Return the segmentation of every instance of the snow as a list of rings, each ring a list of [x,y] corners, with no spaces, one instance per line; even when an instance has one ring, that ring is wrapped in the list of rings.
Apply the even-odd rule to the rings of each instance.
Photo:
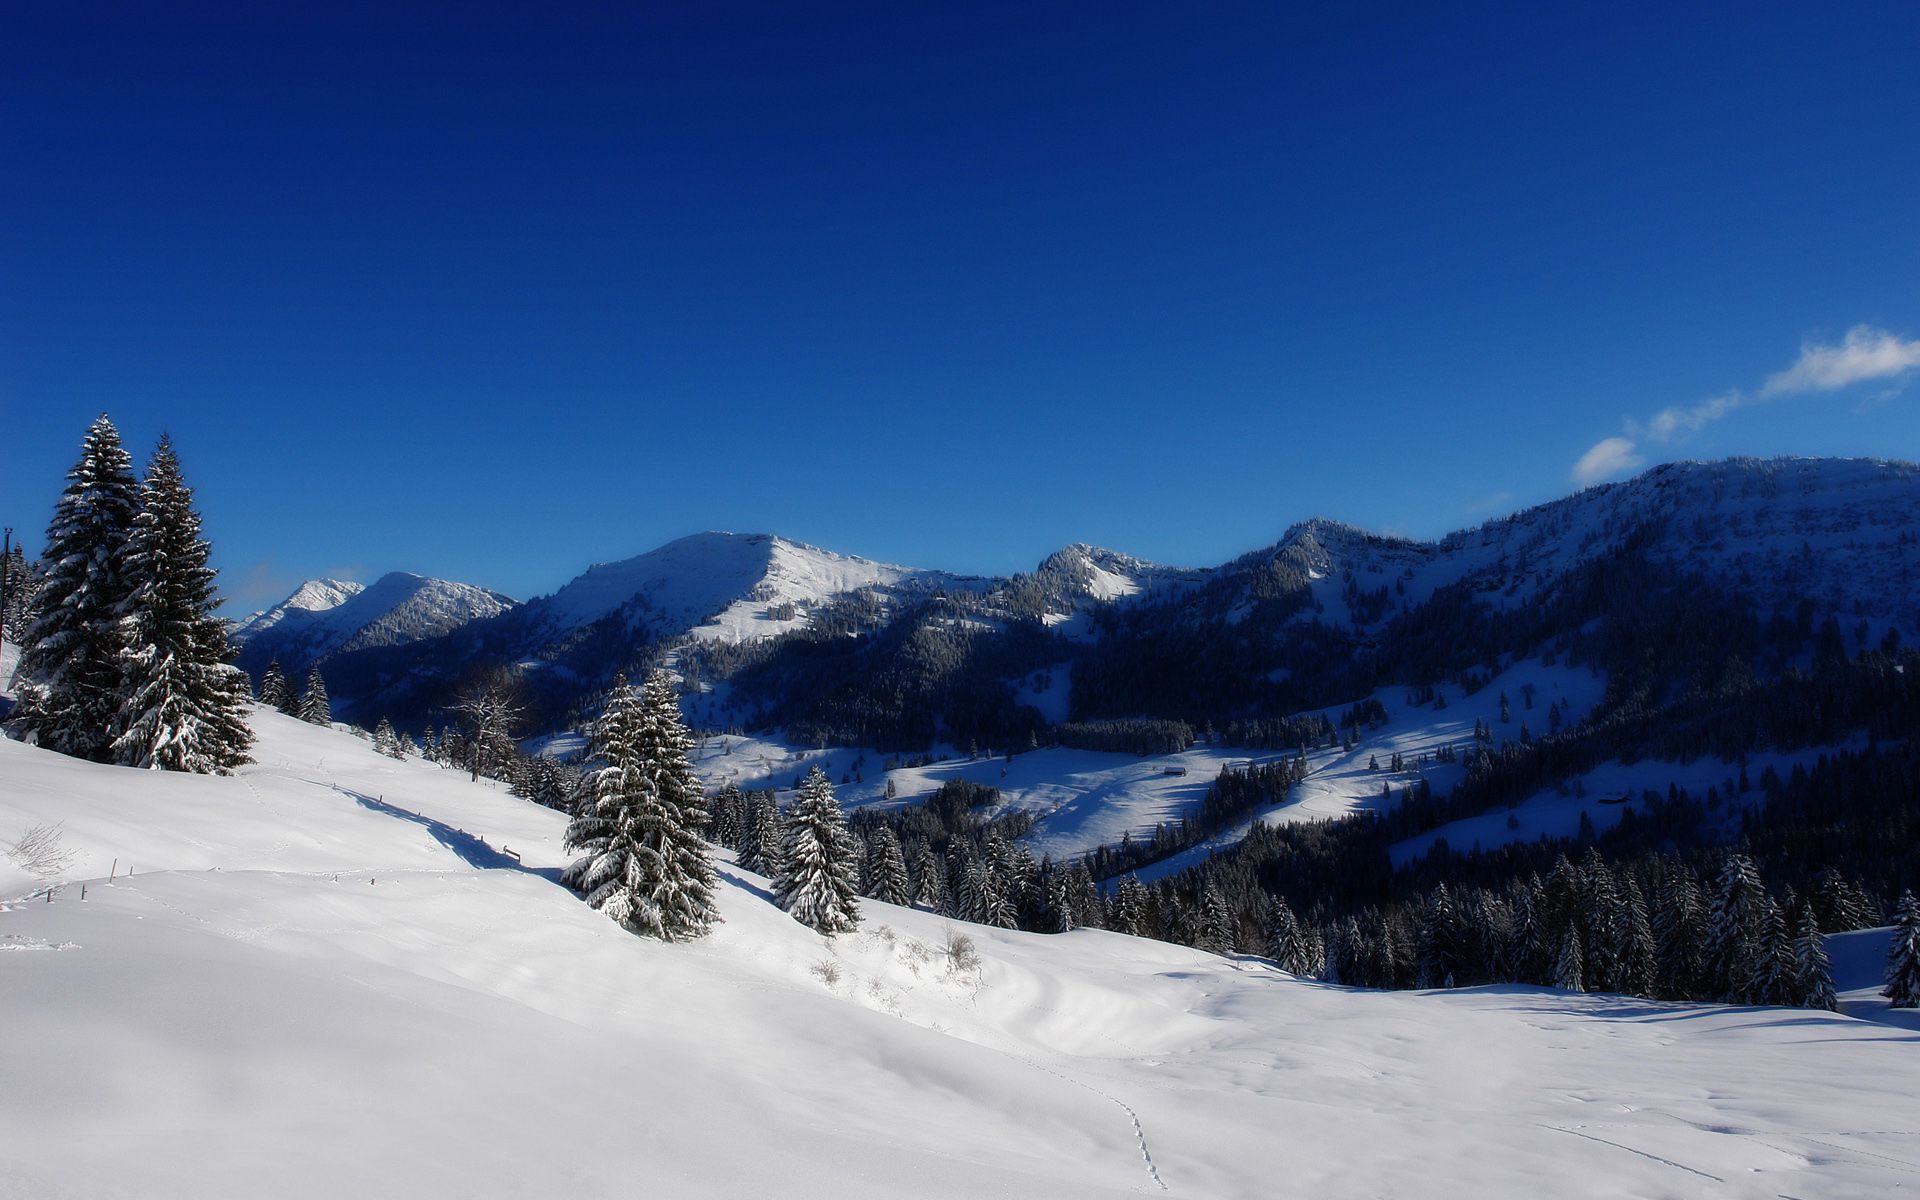
[[[1897,1192],[1920,1161],[1920,1136],[1901,1118],[1920,1083],[1920,1035],[1853,991],[1847,1015],[1679,1005],[1506,986],[1447,993],[1366,993],[1291,979],[1264,964],[1090,930],[1051,938],[971,927],[868,901],[862,931],[826,942],[774,909],[761,878],[721,861],[723,923],[706,941],[678,947],[632,938],[553,883],[563,818],[429,765],[381,759],[360,739],[259,712],[261,764],[232,779],[167,776],[85,764],[0,741],[0,831],[60,819],[78,859],[63,891],[1,912],[0,971],[0,1194],[143,1197],[400,1195],[525,1196],[1057,1197],[1313,1195],[1868,1197]],[[1856,987],[1876,934],[1833,939],[1843,986]],[[979,965],[947,951],[950,932],[973,939]]]
[[[634,604],[636,617],[661,634],[690,632],[697,638],[736,642],[774,635],[806,626],[811,609],[864,587],[933,587],[954,577],[837,554],[778,537],[710,532],[682,538],[642,555],[615,563],[595,565],[551,596],[533,602],[538,620],[554,633],[590,624]],[[792,618],[774,619],[769,610],[791,604],[797,611]]]
[[[319,614],[335,608],[364,590],[364,585],[354,581],[321,578],[303,582],[290,596],[272,607],[252,614],[237,625],[230,636],[236,644],[243,644],[257,635],[278,625],[290,617],[300,620],[295,614]]]
[[[406,572],[390,572],[370,585],[330,580],[308,581],[291,598],[242,624],[231,636],[246,663],[263,664],[268,657],[285,657],[291,662],[308,663],[342,652],[421,639],[448,633],[471,621],[494,616],[515,606],[510,598],[472,585],[424,577]]]
[[[925,799],[949,780],[962,779],[1000,789],[1002,811],[1030,811],[1036,825],[1023,839],[1037,856],[1074,857],[1132,834],[1137,839],[1194,811],[1221,770],[1286,757],[1282,751],[1198,745],[1176,754],[1150,756],[1050,748],[999,758],[970,759],[958,753],[925,766],[882,770],[887,757],[869,749],[795,747],[772,734],[708,738],[696,753],[696,767],[712,788],[731,782],[745,788],[788,788],[815,763],[835,782],[858,773],[864,778],[836,788],[843,804],[854,807],[885,802],[884,787],[891,777],[899,805]],[[1512,664],[1471,697],[1451,683],[1435,688],[1449,703],[1445,710],[1407,704],[1407,688],[1387,687],[1373,693],[1389,717],[1377,730],[1364,730],[1355,750],[1317,749],[1309,753],[1309,776],[1287,800],[1140,874],[1150,880],[1183,869],[1244,838],[1255,820],[1274,823],[1336,817],[1383,805],[1382,782],[1391,782],[1396,795],[1424,775],[1413,760],[1449,745],[1466,750],[1477,718],[1504,737],[1517,739],[1523,720],[1544,734],[1549,704],[1561,702],[1568,722],[1577,721],[1603,697],[1605,681],[1587,670],[1529,660]],[[1065,703],[1071,673],[1055,667],[1046,694],[1024,681],[1023,702]],[[1430,762],[1423,773],[1442,793],[1459,780],[1462,767]],[[1410,766],[1397,776],[1384,769],[1397,750]],[[1510,696],[1511,721],[1498,723],[1501,690]],[[1520,688],[1531,685],[1535,691],[1534,709],[1525,709]],[[1350,703],[1318,710],[1336,722]],[[1369,755],[1377,756],[1381,770],[1367,770]]]

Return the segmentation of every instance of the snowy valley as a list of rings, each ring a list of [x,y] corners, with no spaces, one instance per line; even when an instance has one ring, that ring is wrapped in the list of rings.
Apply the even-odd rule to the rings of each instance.
[[[258,710],[256,762],[229,779],[124,771],[0,740],[0,832],[57,822],[72,860],[56,881],[0,879],[0,1020],[4,1026],[0,1191],[10,1195],[465,1195],[888,1196],[1359,1195],[1866,1197],[1894,1194],[1920,1165],[1920,1132],[1905,1118],[1920,1082],[1920,1025],[1876,996],[1885,932],[1832,938],[1845,1001],[1840,1014],[1694,1006],[1512,986],[1386,994],[1292,978],[1254,956],[1222,956],[1097,930],[1047,936],[983,928],[870,901],[858,933],[824,940],[772,906],[765,879],[719,858],[721,923],[706,940],[680,947],[631,937],[554,882],[565,818],[433,765],[377,756],[363,739]]]

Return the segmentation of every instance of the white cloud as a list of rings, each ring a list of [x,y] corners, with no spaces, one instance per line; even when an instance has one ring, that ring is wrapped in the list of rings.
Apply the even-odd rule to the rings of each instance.
[[[1636,453],[1636,443],[1629,438],[1616,436],[1601,440],[1580,457],[1574,466],[1572,476],[1575,481],[1584,484],[1596,482],[1611,476],[1629,471],[1643,464],[1644,459]]]
[[[1689,408],[1670,407],[1657,414],[1642,427],[1629,423],[1629,432],[1646,437],[1650,440],[1663,443],[1682,433],[1693,433],[1721,419],[1728,413],[1749,402],[1740,392],[1730,392]]]
[[[1640,442],[1664,444],[1712,425],[1736,410],[1781,397],[1812,392],[1832,392],[1863,382],[1894,379],[1920,367],[1920,341],[1909,341],[1887,331],[1862,324],[1850,329],[1838,345],[1803,342],[1798,359],[1787,369],[1771,375],[1756,394],[1734,390],[1692,406],[1666,408],[1644,423],[1629,418],[1625,423],[1628,436],[1606,438],[1589,449],[1574,465],[1573,479],[1586,484],[1635,468],[1645,461],[1637,452]],[[1897,393],[1906,383],[1903,379],[1879,399]]]
[[[1848,331],[1840,345],[1803,344],[1798,360],[1789,368],[1768,378],[1761,391],[1762,396],[1787,395],[1818,391],[1835,391],[1859,382],[1891,378],[1920,366],[1920,341],[1908,341],[1886,331],[1861,324]]]

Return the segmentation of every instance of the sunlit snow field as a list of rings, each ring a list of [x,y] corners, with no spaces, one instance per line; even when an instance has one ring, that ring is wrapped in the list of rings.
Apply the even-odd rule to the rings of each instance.
[[[230,780],[153,774],[87,764],[0,740],[0,842],[39,822],[59,822],[74,858],[54,892],[12,868],[0,882],[0,1196],[1122,1196],[1886,1196],[1910,1186],[1920,1169],[1920,1030],[1871,994],[1884,933],[1833,938],[1848,1012],[1711,1008],[1503,986],[1444,993],[1368,993],[1292,979],[1254,958],[1233,959],[1093,930],[1052,937],[971,927],[869,901],[860,933],[827,942],[770,904],[763,880],[722,858],[724,925],[696,945],[667,946],[626,935],[554,883],[564,819],[450,770],[378,757],[362,739],[259,711],[257,763]]]

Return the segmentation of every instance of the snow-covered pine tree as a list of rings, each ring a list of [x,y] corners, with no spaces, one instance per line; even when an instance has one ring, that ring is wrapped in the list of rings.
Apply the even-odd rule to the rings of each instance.
[[[655,859],[650,903],[659,914],[666,940],[681,941],[701,937],[719,917],[713,898],[715,876],[704,836],[709,820],[706,796],[689,758],[695,743],[682,717],[677,691],[669,672],[657,668],[649,672],[640,692],[647,719],[642,727],[639,747],[641,768],[653,777],[653,793],[665,810],[666,820],[651,832],[647,844]]]
[[[712,903],[713,871],[698,830],[705,824],[704,798],[686,757],[691,741],[680,718],[670,678],[656,669],[640,690],[618,681],[594,730],[592,759],[600,765],[582,775],[565,844],[568,851],[587,851],[563,873],[563,881],[586,896],[587,902],[633,932],[670,941],[686,941],[702,936],[719,916]]]
[[[1623,878],[1622,903],[1616,937],[1619,959],[1615,985],[1617,990],[1638,996],[1652,996],[1657,970],[1657,960],[1650,918],[1643,893],[1637,881],[1630,874]]]
[[[907,856],[910,881],[910,896],[912,904],[934,911],[940,911],[945,898],[944,871],[926,839],[920,838],[915,840]]]
[[[1210,881],[1203,890],[1200,900],[1199,922],[1195,942],[1196,948],[1219,954],[1232,954],[1235,948],[1237,922],[1219,887]]]
[[[879,826],[868,839],[866,858],[866,895],[880,902],[905,906],[910,900],[910,885],[904,856],[897,834],[889,827]]]
[[[1115,931],[1133,936],[1142,935],[1147,899],[1146,888],[1135,875],[1129,874],[1121,879],[1116,886],[1112,925]]]
[[[382,716],[373,733],[373,746],[376,752],[388,756],[393,756],[396,739],[393,727],[387,717]]]
[[[1705,988],[1710,996],[1732,1003],[1751,1003],[1750,986],[1757,977],[1765,944],[1767,906],[1771,903],[1752,860],[1742,854],[1729,855],[1722,868],[1710,911],[1706,941]]]
[[[1583,975],[1583,953],[1577,928],[1570,926],[1562,932],[1556,950],[1552,985],[1567,991],[1583,992],[1587,990]]]
[[[1802,910],[1794,938],[1794,971],[1792,1003],[1800,1007],[1837,1011],[1837,1001],[1830,963],[1814,909],[1809,905]]]
[[[307,723],[328,727],[332,721],[330,703],[323,678],[317,667],[309,670],[296,716]]]
[[[293,704],[292,689],[275,657],[268,664],[260,682],[258,700],[263,705],[284,712]]]
[[[1746,1003],[1772,1005],[1794,1005],[1798,1003],[1795,986],[1795,952],[1784,914],[1784,907],[1768,897],[1764,905],[1760,952],[1755,963],[1754,976],[1746,991]]]
[[[741,866],[771,878],[778,874],[781,860],[784,831],[775,793],[769,789],[747,793],[741,840],[737,847]]]
[[[710,803],[710,817],[707,836],[712,843],[737,850],[743,826],[745,813],[745,797],[736,783],[728,782]]]
[[[31,619],[33,594],[38,588],[37,573],[27,562],[23,547],[15,544],[0,565],[0,634],[17,643],[22,641]]]
[[[1891,1008],[1920,1008],[1920,903],[1909,889],[1902,893],[1897,910],[1894,938],[1889,950],[1887,970],[1882,994],[1888,998]]]
[[[1416,986],[1423,988],[1450,988],[1454,986],[1460,965],[1460,923],[1446,884],[1437,885],[1426,904],[1416,942]]]
[[[14,719],[22,739],[74,756],[106,761],[111,755],[111,728],[125,694],[120,619],[125,613],[130,589],[124,574],[125,549],[138,508],[138,493],[129,458],[113,425],[104,414],[91,424],[48,528],[43,577],[33,599],[34,615],[26,629],[16,676],[21,684]]]
[[[1698,885],[1691,869],[1676,860],[1669,860],[1660,881],[1660,899],[1651,915],[1655,939],[1656,957],[1655,995],[1661,999],[1676,1000],[1696,998],[1701,992],[1704,971],[1707,916]]]
[[[1546,986],[1551,982],[1551,963],[1549,957],[1549,935],[1541,919],[1541,909],[1544,902],[1544,886],[1537,876],[1515,887],[1511,904],[1512,914],[1502,960],[1505,976],[1517,982]]]
[[[1264,924],[1265,948],[1267,956],[1282,970],[1295,975],[1309,975],[1304,933],[1294,913],[1281,896],[1273,895],[1268,903]]]
[[[215,572],[208,564],[210,546],[200,535],[200,520],[169,439],[163,436],[148,465],[133,531],[127,543],[124,576],[130,590],[121,625],[122,702],[112,725],[114,759],[131,767],[222,775],[247,762],[253,736],[246,717],[252,698],[247,675],[231,664],[225,623],[215,613]]]
[[[800,922],[828,936],[853,930],[861,919],[854,880],[857,846],[847,829],[830,781],[817,764],[802,781],[799,795],[786,814],[779,875],[774,880],[775,895],[782,908]]]

